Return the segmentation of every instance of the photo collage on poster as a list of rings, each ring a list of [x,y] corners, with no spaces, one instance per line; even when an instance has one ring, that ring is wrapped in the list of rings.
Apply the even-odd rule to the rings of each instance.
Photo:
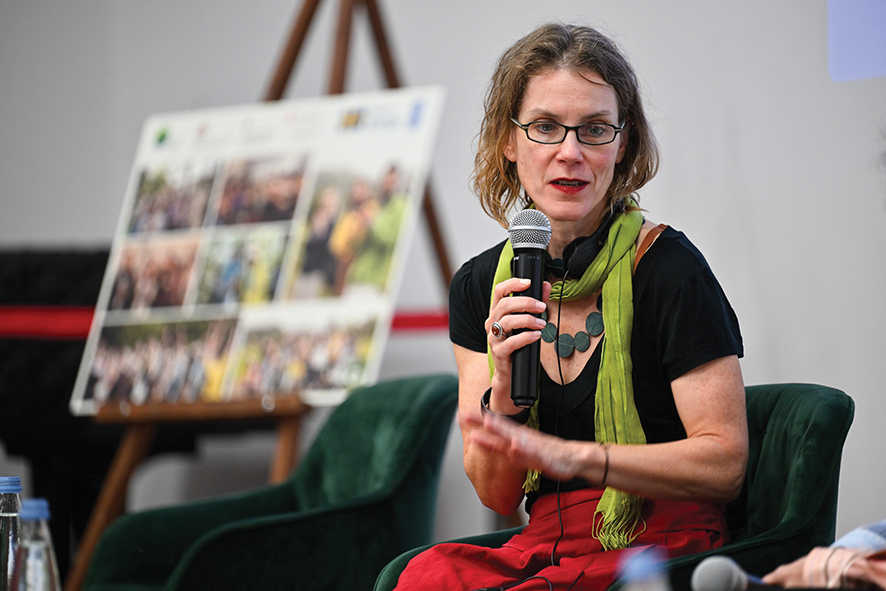
[[[389,327],[403,266],[426,182],[432,146],[442,106],[442,91],[431,87],[153,116],[145,124],[95,317],[71,402],[74,414],[94,414],[101,405],[125,401],[133,404],[215,402],[298,395],[310,404],[336,404],[350,387],[375,381]]]

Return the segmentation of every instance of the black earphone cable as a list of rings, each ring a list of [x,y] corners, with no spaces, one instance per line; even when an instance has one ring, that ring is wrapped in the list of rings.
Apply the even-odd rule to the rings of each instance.
[[[565,533],[560,499],[561,495],[560,486],[562,482],[558,479],[556,483],[556,492],[558,519],[560,528],[560,532],[552,547],[551,554],[551,566],[558,566],[556,550]],[[555,355],[557,359],[557,366],[561,395],[557,405],[557,410],[554,423],[554,435],[559,437],[559,424],[563,398],[565,397],[565,381],[563,375],[560,355]],[[485,587],[474,591],[504,591],[520,585],[530,580],[537,579],[545,581],[548,585],[550,591],[553,591],[553,583],[547,578],[540,575],[533,575],[522,580],[495,587]],[[562,297],[558,300],[557,313],[557,325],[554,343],[555,347],[559,336],[559,328],[561,321]],[[571,591],[583,574],[582,571],[566,591]],[[562,281],[566,281],[568,274],[568,269],[564,274]]]
[[[556,353],[556,349],[560,334],[562,303],[562,287],[559,299],[558,297],[557,314],[557,324],[555,332],[555,338],[553,342],[555,349],[555,356],[557,360],[557,365],[560,390],[561,390],[556,413],[554,425],[554,435],[559,437],[559,424],[563,398],[565,398],[566,392],[565,381],[563,375],[560,355]],[[552,548],[551,555],[551,562],[552,566],[557,566],[556,553],[557,546],[563,537],[565,532],[561,507],[561,493],[560,488],[561,482],[558,478],[556,485],[556,493],[558,518],[560,529],[560,533]],[[568,277],[569,272],[567,267],[564,272],[561,285],[565,287],[565,283]]]

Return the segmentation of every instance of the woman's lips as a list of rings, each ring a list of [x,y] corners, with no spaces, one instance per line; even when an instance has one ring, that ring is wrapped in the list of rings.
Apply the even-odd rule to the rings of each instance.
[[[584,187],[588,185],[588,182],[576,179],[556,179],[549,184],[554,186],[557,190],[568,193],[575,193],[581,191]]]

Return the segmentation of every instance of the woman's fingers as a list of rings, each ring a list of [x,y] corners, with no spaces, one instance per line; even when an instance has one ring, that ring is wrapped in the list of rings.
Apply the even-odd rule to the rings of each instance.
[[[570,479],[576,476],[578,472],[577,460],[568,441],[545,434],[502,417],[487,414],[483,416],[460,416],[461,424],[473,427],[470,434],[472,442],[485,448],[505,455],[514,465],[529,469],[536,469],[553,478],[562,479]]]
[[[485,326],[488,336],[488,341],[495,357],[504,361],[504,357],[509,356],[518,349],[538,340],[540,336],[540,331],[544,326],[544,322],[532,314],[541,314],[545,307],[544,303],[532,298],[519,296],[511,297],[511,294],[525,290],[527,286],[527,280],[519,279],[510,279],[496,285],[489,317]]]
[[[490,318],[494,321],[507,315],[524,313],[535,314],[543,312],[546,306],[543,302],[527,296],[518,295],[529,286],[528,280],[513,278],[495,285],[490,312]],[[551,293],[548,287],[547,293]]]
[[[525,291],[529,287],[530,283],[529,279],[512,278],[496,284],[493,290],[493,295],[492,306],[494,307],[502,300],[514,293]]]

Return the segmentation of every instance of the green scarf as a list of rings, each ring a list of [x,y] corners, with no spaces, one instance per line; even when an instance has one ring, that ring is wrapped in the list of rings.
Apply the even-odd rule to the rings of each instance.
[[[595,438],[598,443],[645,444],[646,440],[634,400],[630,351],[633,314],[632,273],[636,250],[636,242],[644,218],[633,201],[628,201],[628,211],[617,216],[610,229],[608,239],[600,252],[580,279],[554,282],[551,299],[576,299],[589,296],[602,288],[605,337],[602,341],[601,364],[598,374],[595,401]],[[596,510],[602,519],[595,521],[593,536],[600,541],[605,550],[626,548],[640,532],[632,533],[641,518],[642,498],[607,486]],[[510,242],[506,242],[500,256],[493,280],[493,286],[511,277],[511,263],[513,252]],[[524,488],[526,492],[538,489],[539,473],[533,470],[528,472]],[[529,422],[529,427],[538,428],[537,401]],[[487,349],[491,377],[495,370],[491,350]]]

